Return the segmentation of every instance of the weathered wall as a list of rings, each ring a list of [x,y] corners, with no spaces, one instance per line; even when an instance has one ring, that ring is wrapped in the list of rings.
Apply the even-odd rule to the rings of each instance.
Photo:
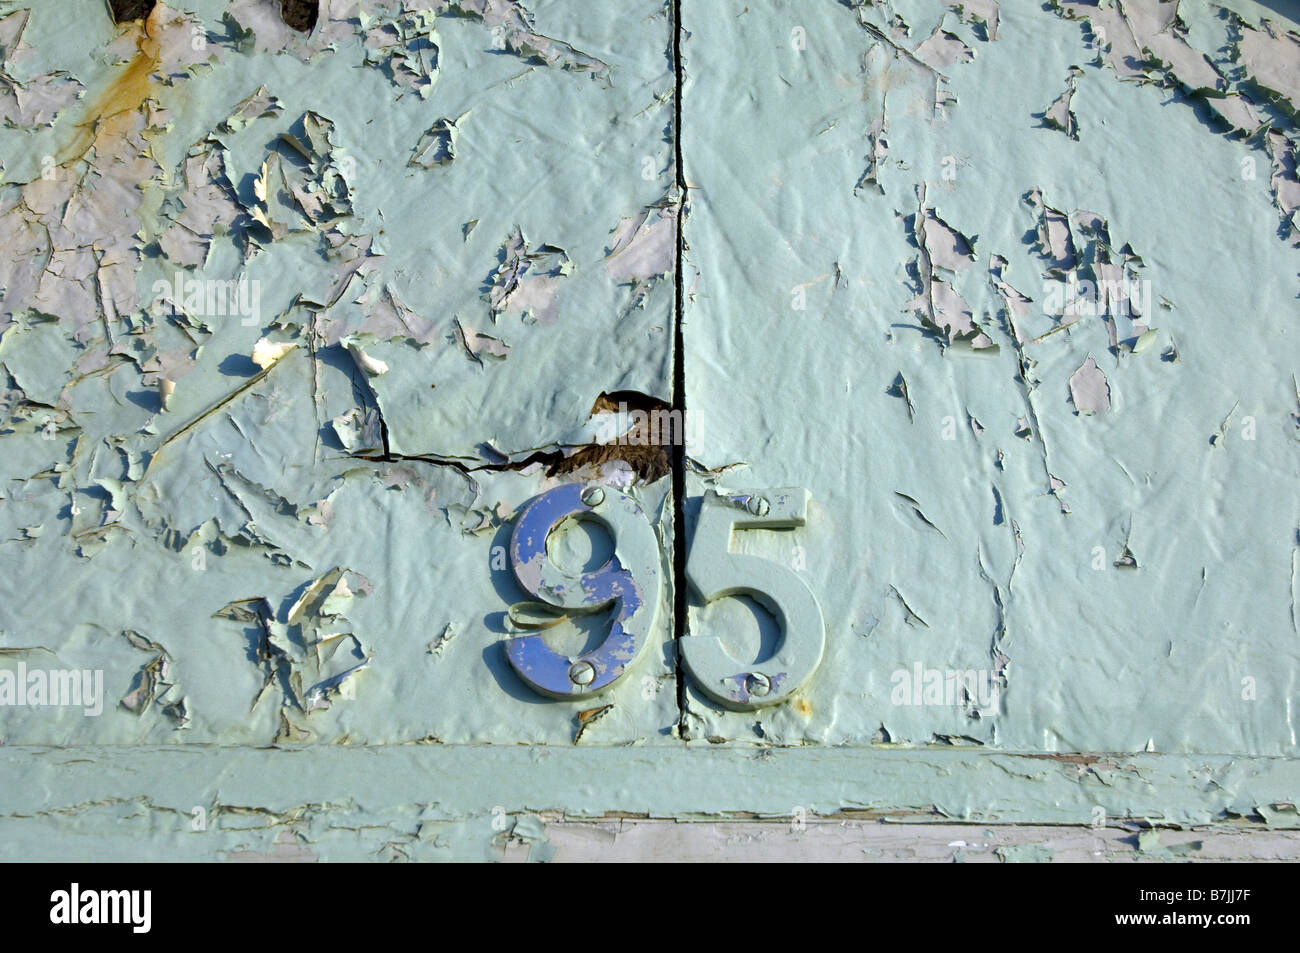
[[[587,856],[617,817],[647,818],[610,858],[708,854],[740,833],[693,826],[689,849],[663,821],[767,818],[750,836],[778,853],[897,852],[900,834],[879,820],[1092,825],[1054,848],[1038,828],[977,839],[996,860],[1091,856],[1214,857],[1295,854],[1289,834],[1232,848],[1253,828],[1296,828],[1300,396],[1295,374],[1300,33],[1280,4],[1214,3],[778,2],[323,0],[313,26],[273,0],[177,0],[116,26],[101,0],[0,1],[0,551],[11,596],[0,603],[0,818],[11,857],[492,858],[513,842],[540,859]],[[614,557],[641,608],[630,621],[521,586],[511,533],[529,499],[572,483],[604,485],[605,502],[639,527],[616,539],[582,521],[552,535],[548,557],[575,578]],[[636,643],[609,692],[552,701],[521,681],[502,644],[531,634],[565,658],[587,657],[624,620]],[[684,445],[645,439],[621,414],[685,408]],[[61,706],[40,680],[76,671],[101,695]],[[1213,827],[1201,848],[1160,849],[1150,825]],[[917,835],[917,855],[951,860],[950,842]],[[700,534],[702,505],[724,516]]]

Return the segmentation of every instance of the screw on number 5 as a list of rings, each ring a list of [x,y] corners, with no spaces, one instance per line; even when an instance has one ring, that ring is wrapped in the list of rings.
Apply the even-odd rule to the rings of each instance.
[[[809,492],[799,487],[737,492],[708,492],[703,498],[686,568],[687,581],[702,603],[739,595],[750,595],[771,612],[783,632],[777,651],[762,663],[745,665],[734,657],[716,634],[688,634],[680,642],[684,666],[699,689],[720,705],[747,711],[788,700],[812,675],[822,660],[825,643],[825,626],[822,611],[812,591],[794,571],[775,561],[729,551],[733,530],[791,528],[805,525]]]
[[[554,652],[538,634],[513,638],[506,643],[507,656],[516,673],[535,690],[554,699],[590,696],[615,684],[642,651],[656,619],[663,584],[657,540],[642,510],[631,497],[593,484],[583,488],[575,484],[556,488],[533,499],[520,515],[511,538],[510,557],[520,587],[547,605],[512,607],[511,618],[521,628],[544,629],[567,618],[552,606],[571,614],[598,612],[616,601],[618,610],[609,634],[599,647],[575,659]],[[681,643],[685,667],[702,692],[724,706],[748,710],[785,701],[812,675],[822,659],[825,637],[824,619],[815,597],[799,577],[779,563],[728,551],[733,529],[803,526],[809,494],[801,487],[705,495],[687,567],[687,579],[702,602],[743,594],[751,595],[773,612],[784,634],[777,652],[760,666],[738,662],[715,635],[685,635]],[[547,536],[563,522],[573,517],[595,519],[613,534],[616,552],[604,566],[584,574],[569,573],[551,562],[547,550]]]

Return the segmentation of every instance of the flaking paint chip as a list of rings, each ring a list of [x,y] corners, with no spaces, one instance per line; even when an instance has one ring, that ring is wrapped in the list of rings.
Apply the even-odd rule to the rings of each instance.
[[[254,347],[252,357],[253,362],[263,370],[269,369],[297,345],[293,342],[285,342],[273,343],[265,338],[261,338]]]
[[[1104,374],[1098,367],[1094,359],[1089,356],[1068,380],[1073,403],[1081,414],[1097,414],[1107,411],[1110,407],[1110,394],[1108,382]]]

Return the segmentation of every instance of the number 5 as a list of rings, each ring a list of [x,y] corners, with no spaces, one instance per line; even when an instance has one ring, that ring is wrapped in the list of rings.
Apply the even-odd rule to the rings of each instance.
[[[785,701],[806,682],[820,664],[826,643],[823,614],[812,591],[794,571],[768,559],[729,551],[733,529],[795,527],[805,524],[809,493],[800,487],[721,493],[712,490],[704,495],[686,569],[687,581],[703,603],[747,593],[768,608],[782,628],[782,640],[775,654],[760,665],[745,665],[730,654],[716,635],[684,635],[680,643],[685,667],[701,691],[723,706],[747,711]]]

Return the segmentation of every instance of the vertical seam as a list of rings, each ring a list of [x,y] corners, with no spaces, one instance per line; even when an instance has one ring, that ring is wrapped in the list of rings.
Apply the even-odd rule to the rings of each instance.
[[[672,53],[674,76],[674,110],[673,133],[675,181],[678,197],[674,275],[673,368],[672,406],[680,423],[673,451],[672,486],[673,508],[673,585],[675,665],[679,736],[685,721],[687,699],[680,640],[686,632],[687,614],[685,519],[686,469],[686,399],[684,357],[684,231],[687,202],[687,191],[682,148],[682,108],[683,74],[680,43],[682,30],[680,0],[670,0],[672,15]]]

